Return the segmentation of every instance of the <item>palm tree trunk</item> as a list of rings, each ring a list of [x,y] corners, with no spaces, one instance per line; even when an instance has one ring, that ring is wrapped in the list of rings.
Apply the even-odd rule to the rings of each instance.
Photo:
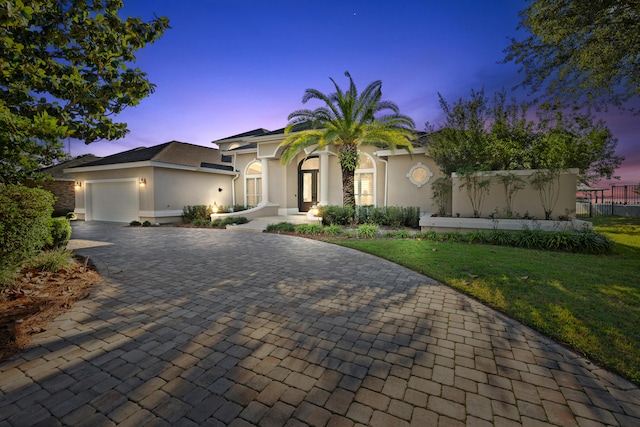
[[[355,171],[358,165],[359,156],[358,152],[358,148],[356,144],[350,144],[346,143],[341,146],[338,153],[339,161],[341,168],[343,192],[343,206],[350,206],[355,209],[356,205],[355,201],[354,180]]]
[[[343,206],[350,206],[355,209],[356,205],[355,201],[354,186],[354,170],[349,168],[344,168],[343,166],[342,171],[343,200]]]

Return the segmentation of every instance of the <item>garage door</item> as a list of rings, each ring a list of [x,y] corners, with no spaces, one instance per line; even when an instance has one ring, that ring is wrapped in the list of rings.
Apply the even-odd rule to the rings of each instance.
[[[135,181],[128,181],[124,182],[91,183],[89,191],[91,192],[91,219],[99,221],[128,222],[139,219],[139,208],[138,189]]]

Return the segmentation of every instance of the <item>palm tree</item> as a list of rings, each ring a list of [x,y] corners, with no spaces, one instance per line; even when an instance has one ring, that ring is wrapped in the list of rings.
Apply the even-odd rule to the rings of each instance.
[[[297,110],[289,115],[285,133],[290,134],[281,144],[284,149],[281,162],[288,165],[303,149],[315,146],[314,150],[319,150],[329,146],[336,146],[342,174],[343,196],[343,205],[355,207],[354,184],[354,174],[359,162],[358,148],[362,145],[371,145],[392,150],[398,147],[406,148],[412,154],[415,137],[414,129],[415,125],[413,119],[399,113],[399,108],[395,103],[381,100],[381,81],[377,80],[368,85],[360,95],[349,73],[345,72],[350,81],[349,90],[344,93],[331,77],[336,93],[326,94],[314,89],[306,89],[301,102],[305,103],[312,99],[323,101],[326,105],[313,110],[305,109]],[[388,114],[379,114],[389,109]],[[304,131],[294,132],[302,127]]]

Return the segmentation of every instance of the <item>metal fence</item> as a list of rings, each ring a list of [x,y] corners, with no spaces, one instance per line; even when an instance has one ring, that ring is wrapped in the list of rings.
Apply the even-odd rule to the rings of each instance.
[[[607,215],[613,215],[635,217],[640,217],[640,185],[612,185],[610,190],[604,191],[599,190],[592,193],[581,193],[582,197],[578,197],[576,204],[576,216],[581,217],[589,217]]]

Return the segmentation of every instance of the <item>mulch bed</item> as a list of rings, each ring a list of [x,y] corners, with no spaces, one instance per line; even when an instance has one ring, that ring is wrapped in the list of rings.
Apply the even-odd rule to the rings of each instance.
[[[23,271],[14,287],[0,289],[0,361],[4,360],[17,353],[27,346],[33,335],[45,331],[51,321],[71,308],[74,302],[84,298],[89,295],[91,286],[98,282],[101,278],[91,263],[83,259],[76,259],[73,266],[66,270],[53,273],[34,270]]]

